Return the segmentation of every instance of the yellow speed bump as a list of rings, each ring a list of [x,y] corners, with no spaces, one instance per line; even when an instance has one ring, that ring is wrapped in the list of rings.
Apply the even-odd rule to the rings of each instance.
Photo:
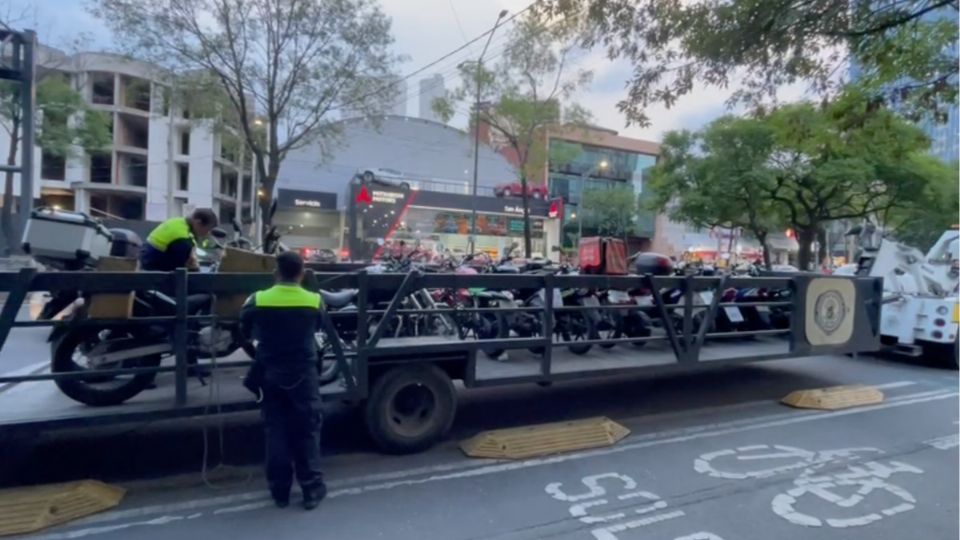
[[[793,407],[814,409],[833,410],[874,404],[882,402],[884,398],[883,393],[875,387],[860,385],[846,385],[817,389],[799,390],[791,393],[782,399],[782,403]]]
[[[595,417],[576,421],[558,422],[483,432],[461,443],[461,449],[468,456],[480,458],[521,459],[612,445],[620,441],[629,434],[629,429],[605,417]]]
[[[48,527],[64,523],[117,506],[125,494],[125,489],[92,480],[84,481],[0,490],[0,536],[29,533]]]

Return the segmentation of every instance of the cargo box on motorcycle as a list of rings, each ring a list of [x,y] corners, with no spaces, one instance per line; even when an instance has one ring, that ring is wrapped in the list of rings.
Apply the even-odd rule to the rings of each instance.
[[[23,250],[40,263],[58,269],[69,270],[95,266],[99,259],[110,255],[113,236],[111,232],[98,221],[82,213],[60,211],[49,208],[38,208],[32,212],[24,231],[22,241]]]
[[[579,265],[581,273],[592,274],[622,275],[627,274],[627,265],[626,248],[624,240],[606,237],[588,237],[580,240],[579,247]]]

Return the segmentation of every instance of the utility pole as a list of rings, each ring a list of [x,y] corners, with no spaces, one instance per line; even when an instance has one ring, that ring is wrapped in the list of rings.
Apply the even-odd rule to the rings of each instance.
[[[488,39],[478,59],[475,73],[476,89],[476,98],[474,108],[474,157],[472,187],[470,237],[469,240],[468,253],[473,254],[475,250],[476,224],[477,212],[476,199],[478,195],[478,176],[479,154],[480,130],[481,84],[482,62],[493,36],[501,21],[507,14],[508,10],[501,10],[495,23],[488,36]]]
[[[0,172],[20,175],[20,187],[19,213],[20,231],[24,229],[31,213],[33,204],[33,159],[35,132],[35,57],[36,34],[33,30],[16,31],[4,26],[0,31],[0,46],[4,47],[10,46],[10,50],[3,50],[0,62],[0,80],[9,80],[17,83],[21,121],[20,126],[20,151],[21,157],[19,165],[0,165]],[[7,245],[7,251],[13,251],[17,245]],[[12,213],[13,207],[5,211]]]

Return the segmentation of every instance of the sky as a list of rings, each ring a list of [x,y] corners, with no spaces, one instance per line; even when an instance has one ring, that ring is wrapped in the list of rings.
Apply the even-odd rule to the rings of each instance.
[[[514,14],[526,7],[531,0],[380,0],[383,11],[393,20],[394,52],[406,58],[396,69],[401,75],[413,72],[489,29],[502,8]],[[624,97],[631,66],[624,62],[610,62],[600,51],[588,51],[579,55],[574,65],[578,69],[591,69],[594,73],[593,82],[577,94],[573,100],[591,111],[596,125],[615,130],[622,135],[658,141],[666,131],[683,128],[696,129],[727,111],[724,104],[729,92],[715,88],[697,88],[669,109],[662,106],[651,107],[647,112],[651,120],[650,127],[626,126],[626,118],[616,109],[616,103]],[[0,13],[24,13],[26,19],[22,25],[34,27],[42,43],[57,47],[66,47],[82,36],[89,49],[110,49],[113,45],[109,31],[101,22],[87,12],[85,0],[0,0]],[[478,43],[423,73],[423,77],[437,72],[443,74],[449,89],[459,82],[452,76],[456,65],[464,60],[475,59],[483,46]],[[407,115],[417,116],[418,108],[418,76],[408,81]],[[506,35],[501,26],[491,44],[486,58],[495,59]],[[461,114],[451,122],[458,127],[463,127],[465,120]]]

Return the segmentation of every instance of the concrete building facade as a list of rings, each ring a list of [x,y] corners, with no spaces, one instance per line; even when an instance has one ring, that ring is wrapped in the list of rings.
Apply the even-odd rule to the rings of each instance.
[[[182,214],[196,207],[212,207],[225,221],[237,217],[250,218],[254,191],[248,158],[223,143],[229,134],[215,128],[212,121],[190,118],[190,111],[177,106],[172,98],[171,77],[156,66],[108,53],[82,53],[67,55],[55,49],[41,47],[38,62],[38,77],[55,75],[65,77],[91,108],[108,115],[111,131],[111,143],[99,152],[88,154],[77,148],[66,159],[51,155],[39,147],[35,148],[34,197],[38,204],[85,212],[97,217],[158,221]],[[0,151],[6,151],[10,143],[9,134],[0,130]]]

